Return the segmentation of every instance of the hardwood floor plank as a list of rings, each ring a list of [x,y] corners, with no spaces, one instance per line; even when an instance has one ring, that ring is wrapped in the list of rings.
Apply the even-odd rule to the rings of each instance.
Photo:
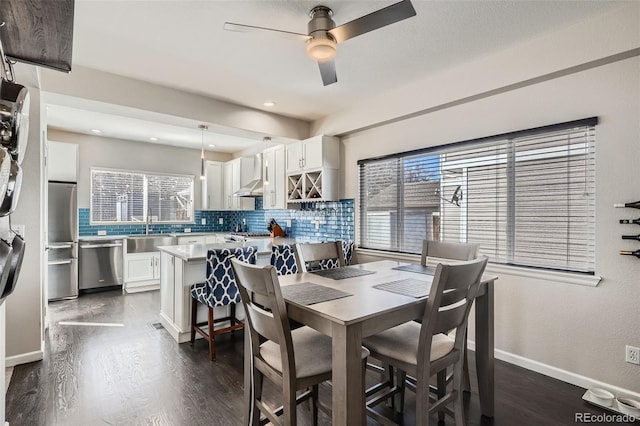
[[[6,416],[11,426],[28,425],[137,425],[234,426],[242,424],[243,402],[243,331],[216,337],[217,361],[210,363],[207,342],[198,339],[192,348],[189,343],[178,345],[164,329],[153,326],[159,322],[159,291],[124,295],[118,291],[84,295],[75,300],[50,303],[51,324],[45,339],[45,360],[15,367],[6,398]],[[472,394],[466,394],[464,400],[466,420],[468,426],[555,425],[574,425],[575,412],[603,413],[581,400],[582,389],[503,362],[496,361],[496,410],[494,419],[482,417],[480,412],[477,383],[472,379]],[[266,381],[264,394],[268,404],[274,407],[281,405],[281,392],[272,384]],[[407,392],[404,425],[415,424],[415,396]],[[60,321],[80,321],[100,323],[123,323],[123,327],[60,325]],[[298,407],[299,425],[311,425],[311,412],[305,403]],[[319,398],[326,404],[331,403],[331,387],[322,385]],[[470,376],[475,377],[474,353],[469,352]],[[330,418],[320,413],[319,425],[331,425]],[[378,376],[371,372],[366,378],[371,385]],[[387,414],[383,403],[378,409]],[[447,417],[446,425],[453,424]],[[369,419],[368,425],[377,424]]]

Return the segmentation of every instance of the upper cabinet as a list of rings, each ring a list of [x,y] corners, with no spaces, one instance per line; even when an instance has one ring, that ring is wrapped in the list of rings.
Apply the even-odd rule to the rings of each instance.
[[[224,163],[224,189],[223,210],[255,210],[255,199],[246,197],[238,197],[233,194],[243,186],[253,179],[253,175],[254,159],[242,157]]]
[[[339,150],[339,138],[320,135],[300,142],[286,145],[286,167],[287,173],[286,180],[287,202],[292,203],[310,201],[334,201],[339,199],[339,169],[340,165]]]
[[[202,209],[207,210],[225,210],[224,199],[224,194],[223,175],[224,163],[216,161],[206,161],[205,175],[206,177],[202,184]]]
[[[339,138],[321,135],[306,140],[286,145],[286,170],[288,174],[320,169],[322,168],[333,169],[339,169],[340,165],[339,152]]]
[[[79,146],[75,144],[47,141],[47,179],[51,181],[72,182],[77,182],[78,164],[78,150]]]
[[[284,144],[266,149],[263,153],[263,207],[265,210],[276,209],[287,209],[285,162],[285,149]]]

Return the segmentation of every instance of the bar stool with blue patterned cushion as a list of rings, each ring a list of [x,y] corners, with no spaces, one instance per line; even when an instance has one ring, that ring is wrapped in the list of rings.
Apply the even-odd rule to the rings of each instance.
[[[257,246],[217,249],[208,250],[206,262],[206,282],[196,283],[191,286],[192,305],[191,310],[191,330],[190,343],[194,344],[196,332],[208,340],[211,358],[212,362],[216,359],[215,343],[215,335],[230,332],[244,327],[243,323],[236,319],[235,312],[235,304],[241,302],[241,297],[238,291],[232,269],[230,259],[234,258],[247,263],[256,264]],[[208,332],[201,328],[206,322],[197,323],[197,308],[199,302],[208,307]],[[230,315],[224,318],[214,319],[213,307],[230,306]],[[229,321],[229,326],[215,330],[214,323]]]
[[[342,246],[344,258],[344,261],[345,265],[351,265],[353,260],[353,257],[355,249],[355,241],[351,240],[342,240]]]
[[[285,244],[281,244],[279,245],[273,245],[270,264],[275,267],[277,275],[283,275],[296,274],[298,273],[298,269],[295,256],[295,249],[293,245]]]

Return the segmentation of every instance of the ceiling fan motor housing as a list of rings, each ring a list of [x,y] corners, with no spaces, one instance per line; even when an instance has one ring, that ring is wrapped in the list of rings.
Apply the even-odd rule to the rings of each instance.
[[[308,35],[313,37],[307,41],[307,55],[314,59],[322,62],[330,60],[335,56],[336,50],[336,40],[328,31],[335,28],[335,22],[331,19],[332,11],[328,7],[322,6],[316,6],[310,12],[311,19],[308,24]]]

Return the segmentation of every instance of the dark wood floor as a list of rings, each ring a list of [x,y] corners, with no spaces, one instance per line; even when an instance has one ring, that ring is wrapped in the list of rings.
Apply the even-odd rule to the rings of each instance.
[[[11,425],[237,425],[242,424],[243,366],[242,331],[235,336],[219,336],[217,362],[209,362],[206,342],[199,340],[193,348],[187,343],[179,346],[159,324],[159,291],[124,296],[116,291],[81,296],[78,300],[55,302],[50,305],[50,328],[46,336],[44,361],[16,366],[6,398],[6,416]],[[498,361],[496,368],[496,414],[493,420],[480,416],[477,386],[472,384],[472,393],[465,396],[466,425],[510,426],[515,425],[573,425],[576,412],[601,412],[581,400],[584,391],[580,388]],[[59,321],[80,321],[104,323],[123,323],[125,327],[98,327],[59,325]],[[405,425],[414,424],[413,396],[408,392]],[[310,413],[305,406],[298,409],[301,426],[310,424]],[[274,396],[273,405],[277,404],[278,389],[266,387],[266,394]],[[330,390],[327,386],[320,394],[330,401]],[[330,424],[330,419],[321,414],[321,424]],[[473,365],[473,352],[470,356]]]

